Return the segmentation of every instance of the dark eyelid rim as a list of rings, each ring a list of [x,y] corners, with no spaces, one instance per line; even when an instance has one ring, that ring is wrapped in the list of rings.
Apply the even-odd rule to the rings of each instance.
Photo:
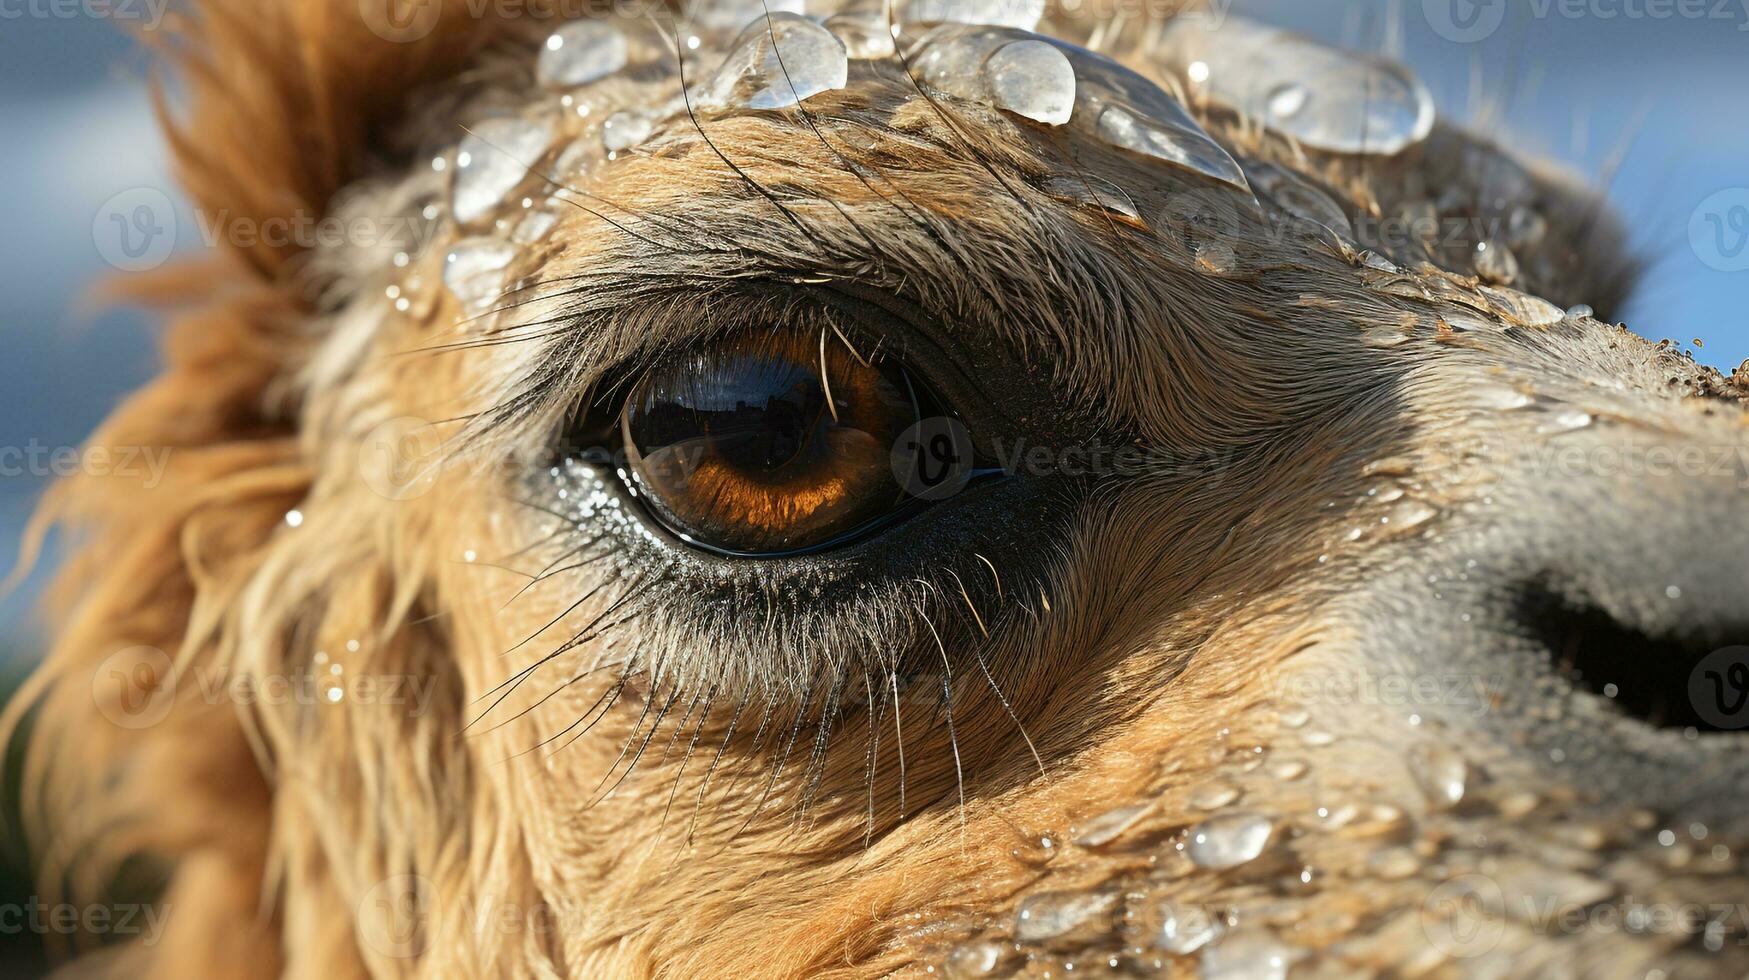
[[[942,320],[892,292],[848,280],[795,282],[770,277],[721,290],[716,324],[700,328],[673,346],[644,348],[602,368],[581,403],[584,413],[592,413],[633,390],[638,380],[669,358],[684,357],[719,337],[750,325],[734,310],[737,295],[769,299],[775,294],[812,303],[862,351],[896,357],[942,399],[943,406],[962,419],[977,440],[980,453],[992,456],[990,443],[997,438],[1014,438],[1027,430],[1023,418],[1050,419],[1054,407],[1048,396],[1048,380],[1025,368],[1014,353],[983,341],[981,325],[954,332]],[[794,326],[809,314],[791,311],[782,316]]]

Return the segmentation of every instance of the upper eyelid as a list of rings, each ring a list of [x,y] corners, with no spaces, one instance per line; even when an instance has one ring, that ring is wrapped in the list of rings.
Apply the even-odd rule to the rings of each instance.
[[[688,297],[687,309],[671,302],[684,291],[670,288],[632,297],[631,304],[580,312],[560,321],[561,326],[540,325],[553,336],[529,336],[531,351],[499,386],[501,390],[487,409],[472,420],[463,435],[463,443],[482,442],[532,428],[545,432],[563,423],[574,411],[600,399],[603,383],[616,385],[622,393],[662,359],[692,348],[728,330],[755,324],[776,329],[831,325],[852,338],[872,341],[858,349],[868,354],[878,342],[885,353],[892,353],[886,342],[901,338],[875,335],[868,324],[853,322],[842,310],[823,300],[817,284],[767,278],[741,283],[730,289],[696,293]],[[514,344],[518,327],[512,326],[498,341]],[[632,343],[616,347],[616,341],[633,334]]]

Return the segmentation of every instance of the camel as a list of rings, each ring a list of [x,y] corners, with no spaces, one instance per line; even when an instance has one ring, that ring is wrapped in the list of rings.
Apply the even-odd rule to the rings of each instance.
[[[242,228],[330,221],[341,233],[308,241],[232,235],[200,264],[148,278],[139,294],[177,308],[160,376],[116,410],[91,443],[167,450],[156,485],[80,476],[56,489],[42,516],[81,542],[60,573],[54,647],[5,717],[28,749],[21,804],[45,888],[92,904],[143,893],[162,930],[89,936],[65,952],[70,975],[242,977],[1726,976],[1749,970],[1742,896],[1749,756],[1743,752],[1749,370],[1728,377],[1610,322],[1636,270],[1618,220],[1584,183],[1447,121],[1408,68],[1193,6],[939,0],[819,7],[726,0],[683,6],[205,0],[176,27],[182,99],[163,116],[195,205]]]

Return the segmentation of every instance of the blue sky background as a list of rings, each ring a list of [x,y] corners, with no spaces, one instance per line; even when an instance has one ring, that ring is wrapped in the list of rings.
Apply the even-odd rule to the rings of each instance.
[[[1705,339],[1701,360],[1728,369],[1749,357],[1749,272],[1725,272],[1708,265],[1690,242],[1689,227],[1703,201],[1749,182],[1749,0],[1583,0],[1483,0],[1480,9],[1504,4],[1505,23],[1483,41],[1455,43],[1433,28],[1442,11],[1472,0],[1401,0],[1398,20],[1404,58],[1424,76],[1449,118],[1478,119],[1473,80],[1499,108],[1490,127],[1526,151],[1554,157],[1594,178],[1624,145],[1627,149],[1610,194],[1631,225],[1635,244],[1651,265],[1625,313],[1629,326],[1653,338]],[[91,283],[108,271],[93,243],[92,223],[104,201],[124,189],[171,186],[141,80],[148,63],[114,23],[87,18],[23,18],[0,20],[0,116],[0,325],[8,338],[0,362],[0,446],[76,446],[123,394],[149,377],[154,363],[152,326],[128,311],[95,309],[86,299]],[[1329,40],[1376,50],[1390,33],[1389,0],[1233,0],[1232,12],[1274,22]],[[0,554],[14,555],[20,530],[45,481],[37,477],[0,475]],[[40,576],[0,602],[0,649],[29,650],[27,606]],[[1646,120],[1629,143],[1630,122],[1638,115]],[[1726,17],[1683,18],[1691,8]],[[0,14],[31,9],[22,3],[0,6]]]

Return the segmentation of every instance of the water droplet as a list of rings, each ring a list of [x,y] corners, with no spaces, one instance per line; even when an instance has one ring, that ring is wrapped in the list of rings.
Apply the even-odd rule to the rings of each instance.
[[[1310,183],[1285,169],[1268,164],[1258,164],[1247,168],[1246,173],[1253,187],[1267,195],[1272,202],[1297,218],[1326,229],[1342,238],[1353,238],[1354,232],[1351,221],[1341,207],[1326,193]]]
[[[1190,834],[1187,851],[1192,861],[1201,867],[1216,869],[1230,868],[1249,862],[1261,854],[1273,831],[1273,824],[1268,818],[1252,813],[1236,813],[1214,817],[1193,829]]]
[[[1391,274],[1400,274],[1401,270],[1398,266],[1383,255],[1377,252],[1369,250],[1362,253],[1362,263],[1365,267]]]
[[[1517,259],[1509,247],[1497,240],[1491,239],[1477,243],[1475,251],[1474,265],[1477,276],[1499,284],[1510,284],[1518,279],[1520,271]]]
[[[510,192],[523,182],[552,142],[552,132],[545,124],[507,117],[487,120],[476,125],[461,142],[455,169],[452,208],[456,220],[463,224],[472,224],[498,208]]]
[[[1592,318],[1595,316],[1595,312],[1591,306],[1584,304],[1577,304],[1566,311],[1567,318],[1572,319],[1581,319]]]
[[[814,95],[846,86],[849,58],[843,42],[824,27],[796,13],[774,13],[768,18],[761,16],[751,22],[731,46],[730,53],[707,84],[701,101],[716,106],[758,109],[776,109],[792,106]]]
[[[530,244],[543,240],[558,222],[558,215],[553,211],[545,208],[528,211],[517,224],[512,233],[512,241],[519,244]]]
[[[909,0],[903,7],[898,19],[903,22],[928,24],[951,23],[1007,27],[1028,31],[1035,29],[1046,9],[1046,0]]]
[[[1389,513],[1385,520],[1390,526],[1401,529],[1413,528],[1427,522],[1437,515],[1437,510],[1424,502],[1413,500],[1405,500],[1396,505]]]
[[[654,128],[654,121],[651,115],[641,110],[622,110],[611,115],[603,121],[602,132],[603,146],[611,156],[641,143],[649,137]]]
[[[1215,810],[1226,806],[1238,799],[1240,793],[1238,789],[1223,783],[1213,783],[1201,787],[1191,794],[1189,805],[1196,809],[1207,810]]]
[[[1095,848],[1110,842],[1120,836],[1138,821],[1151,807],[1147,804],[1137,804],[1113,810],[1095,817],[1073,831],[1072,841],[1081,847]]]
[[[1295,780],[1303,776],[1308,770],[1307,764],[1298,760],[1287,760],[1276,765],[1272,771],[1276,778],[1285,781]]]
[[[1217,32],[1196,19],[1184,18],[1170,24],[1160,38],[1159,49],[1168,66],[1190,78],[1188,67],[1199,62],[1207,68],[1202,82],[1192,82],[1200,90],[1309,147],[1336,153],[1393,155],[1427,138],[1435,121],[1435,104],[1425,85],[1403,66],[1382,58],[1331,48],[1307,38],[1237,17],[1228,17]]]
[[[1115,907],[1118,901],[1117,894],[1098,892],[1047,892],[1027,898],[1021,904],[1016,917],[1015,938],[1023,942],[1037,942],[1060,936]]]
[[[1062,125],[1069,120],[1074,105],[1075,74],[1068,60],[1059,49],[1042,41],[1026,39],[1009,42],[995,51],[984,64],[984,76],[997,105],[1024,117],[1050,125]]]
[[[1139,210],[1128,193],[1107,179],[1090,174],[1075,174],[1047,178],[1040,185],[1041,190],[1056,198],[1079,205],[1096,207],[1138,223],[1141,219]]]
[[[1548,326],[1562,322],[1567,316],[1566,312],[1548,301],[1513,290],[1498,289],[1484,286],[1479,289],[1494,308],[1516,322],[1530,326]]]
[[[1237,257],[1232,247],[1223,242],[1214,242],[1198,245],[1194,254],[1197,265],[1205,272],[1218,276],[1231,275],[1237,266]]]
[[[1196,952],[1221,935],[1224,926],[1205,908],[1197,906],[1182,906],[1166,903],[1160,906],[1160,925],[1152,944],[1165,951],[1179,956]]]
[[[537,62],[537,78],[543,86],[554,88],[579,86],[620,71],[626,65],[628,49],[625,37],[615,26],[594,20],[575,20],[560,26],[547,40]]]
[[[508,266],[518,253],[514,245],[493,238],[469,238],[456,243],[446,256],[441,279],[467,312],[478,313],[491,306],[500,296]]]
[[[1540,434],[1559,434],[1576,431],[1587,427],[1592,423],[1593,417],[1585,411],[1573,409],[1564,409],[1554,413],[1535,430]]]
[[[1531,397],[1516,389],[1504,386],[1485,384],[1471,389],[1470,398],[1475,405],[1482,408],[1500,411],[1510,411],[1526,407],[1532,403]]]
[[[1266,103],[1270,119],[1288,119],[1300,113],[1305,107],[1311,95],[1305,86],[1297,82],[1280,85],[1269,94]]]
[[[884,9],[876,8],[841,11],[826,18],[822,24],[843,43],[849,58],[862,60],[886,58],[894,55],[896,48]]]
[[[1003,951],[999,944],[987,941],[979,941],[957,947],[948,953],[943,964],[945,975],[952,980],[968,980],[993,974],[1000,963]]]
[[[741,30],[753,24],[755,20],[763,21],[768,10],[772,15],[784,14],[800,16],[804,11],[804,0],[694,0],[681,5],[691,25],[706,32],[723,32]]]
[[[1411,761],[1415,779],[1430,803],[1438,809],[1453,806],[1462,801],[1466,791],[1468,768],[1464,760],[1454,751],[1446,747],[1433,744],[1423,744],[1414,750]]]
[[[1205,948],[1202,954],[1200,969],[1203,980],[1284,980],[1294,957],[1289,949],[1271,936],[1260,932],[1238,932],[1229,936],[1219,943]]]
[[[1235,159],[1203,130],[1180,104],[1151,81],[1104,56],[1072,44],[1044,38],[1064,54],[1072,66],[1076,79],[1073,124],[1123,149],[1147,155],[1245,190],[1249,196],[1249,184]]]

